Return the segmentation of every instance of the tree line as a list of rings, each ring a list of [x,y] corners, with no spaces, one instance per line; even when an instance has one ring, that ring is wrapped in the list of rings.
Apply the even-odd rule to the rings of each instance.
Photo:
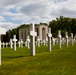
[[[58,31],[59,30],[61,30],[62,35],[64,38],[66,30],[70,36],[71,31],[75,36],[76,32],[76,18],[72,18],[60,16],[59,18],[56,18],[56,20],[53,20],[49,22],[49,27],[50,27],[52,31],[52,35],[55,37],[57,37]],[[26,27],[28,25],[32,25],[30,24],[23,24],[18,27],[11,30],[8,30],[6,33],[6,35],[2,35],[2,41],[7,42],[9,42],[9,39],[14,37],[12,36],[15,35],[16,35],[16,38],[19,39],[19,29],[22,28]],[[41,21],[40,26],[41,24],[48,25],[47,23],[42,23]],[[36,23],[36,25],[37,25],[37,24]]]
[[[68,32],[69,37],[71,32],[72,33],[75,35],[76,33],[76,18],[72,18],[60,16],[59,18],[56,18],[56,20],[53,20],[49,22],[49,27],[51,27],[52,33],[54,37],[56,37],[58,33],[58,30],[62,30],[61,31],[63,38],[65,36],[65,32]]]

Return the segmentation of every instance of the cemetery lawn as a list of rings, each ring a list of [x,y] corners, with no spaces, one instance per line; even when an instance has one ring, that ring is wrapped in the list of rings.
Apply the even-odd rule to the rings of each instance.
[[[64,45],[63,44],[62,49],[58,49],[57,45],[56,45],[52,48],[54,49],[50,52],[49,53],[46,46],[41,46],[40,48],[36,47],[36,56],[30,56],[30,50],[25,47],[21,48],[17,48],[17,51],[13,51],[15,50],[9,48],[3,49],[2,50],[2,65],[0,67],[0,75],[76,75],[76,45],[72,46],[70,44],[68,48]]]

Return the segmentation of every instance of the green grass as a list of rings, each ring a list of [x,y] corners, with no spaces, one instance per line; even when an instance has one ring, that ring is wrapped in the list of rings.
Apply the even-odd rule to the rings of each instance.
[[[52,50],[53,51],[49,52],[47,47],[45,46],[41,46],[40,48],[36,47],[36,56],[30,56],[30,50],[25,47],[21,48],[17,48],[17,51],[13,51],[15,50],[9,48],[3,49],[2,50],[2,65],[0,67],[0,75],[76,75],[76,45],[72,46],[70,44],[68,48],[64,45],[63,44],[62,49],[58,49],[57,45],[56,44],[53,48],[52,46]]]

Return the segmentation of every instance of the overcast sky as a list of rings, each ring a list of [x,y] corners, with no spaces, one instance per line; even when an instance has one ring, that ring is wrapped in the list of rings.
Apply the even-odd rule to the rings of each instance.
[[[67,17],[72,17],[76,18],[76,0],[0,0],[0,26],[5,27],[7,29],[11,29],[16,27],[20,25],[20,24],[29,23],[35,22],[33,23],[47,22],[47,23],[51,20],[56,19],[54,18],[61,16],[59,15]]]

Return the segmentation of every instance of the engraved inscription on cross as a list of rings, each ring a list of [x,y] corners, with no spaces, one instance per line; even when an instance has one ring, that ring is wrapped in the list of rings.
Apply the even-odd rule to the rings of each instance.
[[[35,27],[33,23],[32,25],[32,31],[30,31],[30,35],[34,37],[37,36],[37,32],[35,32]]]
[[[49,28],[48,33],[48,37],[52,37],[51,30],[51,28]]]

